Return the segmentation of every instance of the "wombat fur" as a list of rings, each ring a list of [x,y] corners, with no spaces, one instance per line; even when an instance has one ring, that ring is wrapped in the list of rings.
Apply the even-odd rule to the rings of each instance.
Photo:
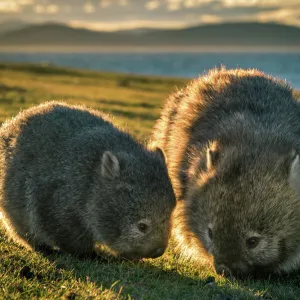
[[[16,239],[36,249],[43,246],[58,248],[62,251],[82,255],[91,254],[97,247],[102,247],[111,254],[130,259],[136,259],[144,257],[157,257],[162,255],[167,246],[170,227],[170,217],[176,201],[168,175],[162,152],[158,149],[154,151],[147,150],[127,134],[113,126],[105,115],[97,111],[78,106],[71,106],[56,102],[49,102],[21,112],[13,119],[3,124],[0,130],[0,187],[1,195],[0,210],[3,222],[9,234]]]
[[[213,262],[216,272],[228,275],[260,275],[293,271],[300,268],[300,166],[298,154],[300,150],[300,123],[299,106],[292,92],[291,87],[281,80],[270,77],[257,70],[227,70],[223,68],[210,71],[207,75],[193,81],[189,85],[170,96],[155,127],[152,143],[152,147],[161,147],[165,152],[170,176],[178,201],[174,221],[174,236],[181,244],[183,250],[192,254],[206,254],[209,261]]]

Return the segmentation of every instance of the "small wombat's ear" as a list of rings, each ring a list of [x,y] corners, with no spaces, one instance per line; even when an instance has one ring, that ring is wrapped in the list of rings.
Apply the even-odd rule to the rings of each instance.
[[[215,166],[219,158],[220,151],[219,146],[217,142],[218,141],[214,141],[210,143],[207,149],[206,156],[206,169],[207,171],[211,169],[211,168]]]
[[[213,150],[209,148],[207,149],[206,162],[206,169],[209,170],[216,165],[217,162],[219,157],[219,152],[217,150]]]
[[[105,151],[102,157],[101,164],[101,175],[105,178],[109,179],[113,179],[119,176],[120,174],[120,166],[119,161],[115,155],[108,151]]]

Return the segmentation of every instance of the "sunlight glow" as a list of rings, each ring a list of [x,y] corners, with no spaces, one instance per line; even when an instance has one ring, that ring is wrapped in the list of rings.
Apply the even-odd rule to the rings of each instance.
[[[197,7],[202,6],[211,2],[213,1],[211,0],[182,0],[183,4],[184,7],[189,8]]]
[[[100,2],[100,6],[103,8],[105,8],[111,5],[110,1],[108,0],[101,0]]]
[[[46,8],[47,13],[52,14],[54,14],[58,12],[59,11],[59,7],[58,5],[50,4],[52,5],[48,5]]]
[[[184,20],[180,21],[167,21],[137,20],[118,22],[107,23],[105,22],[88,22],[80,20],[70,20],[67,24],[74,28],[84,28],[97,31],[108,31],[125,30],[129,30],[139,28],[179,28],[184,28],[186,25]]]
[[[93,4],[89,2],[88,2],[84,4],[83,8],[86,13],[93,13],[95,10],[95,8]]]
[[[59,12],[59,6],[57,5],[52,4],[50,5],[46,5],[46,6],[38,4],[34,7],[34,11],[38,14],[55,14]]]
[[[246,7],[251,6],[257,5],[258,4],[260,0],[222,0],[222,4],[226,7],[244,6]]]
[[[128,1],[126,0],[119,0],[119,5],[122,6],[127,6],[128,5]]]
[[[220,23],[222,22],[222,18],[220,16],[208,14],[206,15],[200,15],[199,19],[201,23],[212,24],[216,23]]]
[[[0,12],[19,12],[21,9],[20,5],[17,3],[13,1],[9,0],[1,0],[0,3]]]
[[[299,8],[290,9],[286,8],[283,8],[275,11],[265,12],[259,13],[257,16],[257,21],[264,22],[272,21],[274,22],[287,24],[292,25],[300,26],[300,17],[299,19],[300,11],[300,5]]]
[[[33,0],[18,0],[18,4],[22,6],[33,5],[35,1]]]
[[[179,10],[181,9],[182,1],[183,0],[167,0],[167,7],[169,11],[174,11]]]
[[[97,30],[112,31],[122,29],[133,29],[141,27],[158,28],[168,28],[172,29],[194,26],[198,24],[210,24],[232,22],[273,22],[296,26],[300,26],[300,11],[299,0],[210,0],[145,0],[141,1],[127,0],[66,0],[62,1],[56,0],[0,0],[0,15],[4,21],[9,20],[17,15],[22,20],[29,23],[44,22],[51,21],[69,24],[74,27],[82,27],[88,29]],[[109,8],[110,18],[108,19],[106,15],[106,8]]]
[[[153,0],[148,2],[145,4],[146,9],[149,10],[153,10],[157,9],[160,5],[160,2],[157,0]]]

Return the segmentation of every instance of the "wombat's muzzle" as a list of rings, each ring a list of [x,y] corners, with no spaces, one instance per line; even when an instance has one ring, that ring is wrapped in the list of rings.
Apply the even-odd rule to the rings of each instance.
[[[228,269],[225,265],[221,264],[219,265],[215,265],[215,269],[216,273],[220,275],[224,275],[226,277],[231,277],[232,275],[232,273],[229,268]]]
[[[162,256],[165,251],[166,248],[165,247],[161,247],[156,249],[151,252],[144,254],[143,254],[136,252],[126,253],[122,253],[120,256],[125,259],[134,260],[138,260],[144,258],[156,258]]]
[[[159,248],[155,250],[151,253],[150,252],[149,258],[155,258],[159,257],[163,255],[165,251],[165,248]]]
[[[235,266],[235,264],[232,266],[228,267],[223,264],[215,264],[215,270],[217,274],[223,275],[228,278],[242,278],[249,277],[258,278],[266,276],[265,271],[263,268],[256,269],[249,266],[243,268]]]
[[[221,263],[217,263],[215,262],[214,264],[216,273],[220,275],[222,275],[228,278],[239,277],[243,277],[245,272],[247,275],[245,268],[243,273],[241,267],[239,268],[236,263],[229,264],[231,265],[229,266],[224,265],[226,264]]]

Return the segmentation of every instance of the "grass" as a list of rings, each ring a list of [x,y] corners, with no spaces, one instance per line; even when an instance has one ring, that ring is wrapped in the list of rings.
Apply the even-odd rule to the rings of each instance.
[[[12,242],[8,241],[0,227],[0,299],[191,299],[300,299],[300,273],[286,277],[261,280],[237,280],[231,281],[215,274],[211,268],[178,259],[171,249],[161,258],[153,260],[149,259],[136,263],[111,260],[100,260],[78,259],[69,255],[60,254],[44,255],[29,251]],[[82,103],[112,114],[117,124],[133,133],[138,139],[146,141],[159,114],[163,101],[170,92],[186,83],[186,80],[155,77],[134,76],[67,69],[50,66],[21,64],[0,64],[0,122],[16,114],[20,110],[47,100],[63,100],[69,103],[77,104]],[[207,283],[212,275],[215,279],[215,283]]]

